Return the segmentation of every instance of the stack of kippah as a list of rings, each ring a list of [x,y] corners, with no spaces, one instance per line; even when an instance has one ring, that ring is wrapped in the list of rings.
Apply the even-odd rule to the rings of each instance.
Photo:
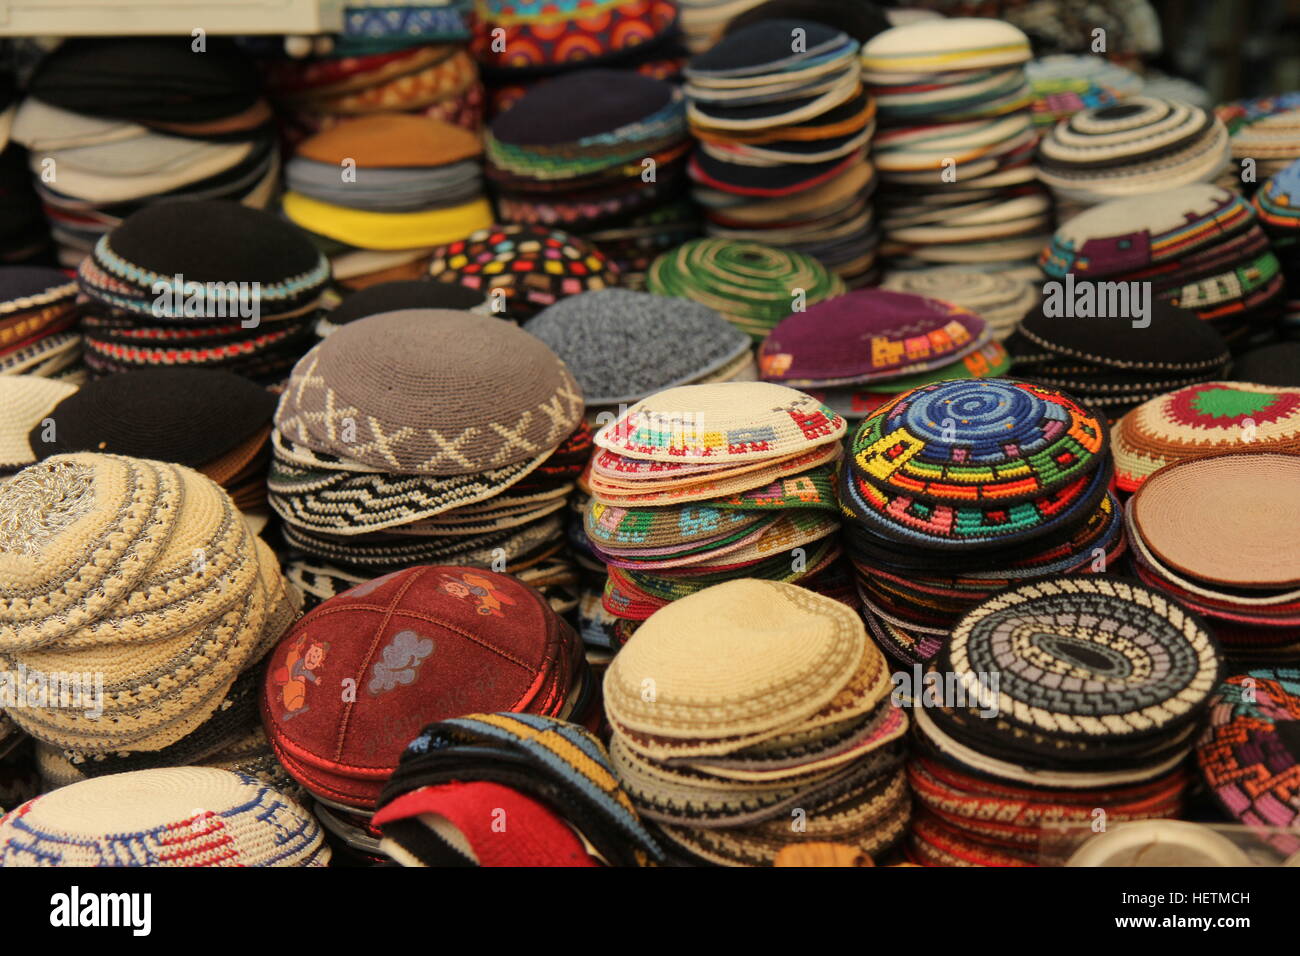
[[[255,685],[259,661],[294,619],[301,597],[282,578],[275,555],[244,524],[229,497],[209,478],[182,466],[113,455],[59,455],[24,469],[0,487],[0,664],[44,675],[95,675],[95,686],[75,687],[72,706],[65,695],[33,700],[9,713],[34,738],[63,750],[85,774],[98,775],[147,766],[182,766],[215,752],[243,734],[256,719],[255,700],[248,692]]]
[[[1300,90],[1282,94],[1232,102],[1215,107],[1215,112],[1226,127],[1231,139],[1232,165],[1225,172],[1221,184],[1249,194],[1251,187],[1241,176],[1244,160],[1250,160],[1255,182],[1262,182],[1300,157]]]
[[[41,63],[27,86],[29,95],[15,120],[13,137],[29,148],[31,167],[65,265],[74,266],[94,248],[96,241],[134,211],[151,202],[184,199],[232,199],[260,209],[272,200],[279,170],[269,108],[261,98],[254,69],[228,38],[205,38],[202,52],[193,50],[190,36],[68,39]]]
[[[1032,94],[1021,65],[1031,58],[1028,38],[1013,25],[992,19],[959,18],[920,21],[886,30],[862,47],[863,78],[878,101],[882,130],[873,140],[873,159],[888,190],[879,203],[885,239],[880,252],[906,267],[946,264],[1006,263],[1032,259],[1046,238],[1051,214],[1050,198],[1037,182],[1033,161],[1037,135],[1031,117]]]
[[[282,133],[293,143],[349,119],[397,113],[409,114],[449,123],[475,133],[481,129],[484,110],[484,93],[475,61],[463,45],[455,43],[466,35],[464,29],[445,36],[410,35],[378,38],[343,36],[318,46],[316,54],[303,60],[280,56],[264,65],[267,86],[282,119]]]
[[[1050,279],[1061,280],[1073,273],[1074,279],[1116,283],[1149,283],[1151,298],[1164,300],[1214,325],[1235,348],[1255,331],[1270,329],[1279,314],[1285,295],[1279,264],[1249,202],[1218,185],[1196,184],[1173,189],[1105,202],[1070,219],[1058,229],[1039,259],[1043,270]]]
[[[501,218],[508,222],[546,226],[553,225],[596,240],[624,273],[641,274],[658,252],[696,234],[690,215],[679,213],[686,188],[685,166],[690,148],[683,95],[669,83],[629,71],[592,69],[578,71],[540,83],[492,121],[486,139],[488,174],[496,189]]]
[[[54,437],[51,415],[55,407],[77,391],[77,386],[67,382],[28,375],[0,375],[0,481],[14,472],[36,461],[49,446],[45,439]]]
[[[1279,261],[1286,288],[1286,300],[1282,322],[1282,334],[1300,335],[1300,159],[1265,181],[1251,199],[1264,232],[1268,235],[1273,250]]]
[[[1261,668],[1227,678],[1211,699],[1209,723],[1197,747],[1197,760],[1204,783],[1230,818],[1255,830],[1260,839],[1288,858],[1300,852],[1300,807],[1296,802],[1293,778],[1300,769],[1300,741],[1293,732],[1300,717],[1300,671],[1295,668]]]
[[[1300,660],[1300,553],[1295,544],[1300,534],[1300,454],[1252,450],[1253,444],[1243,444],[1243,453],[1173,461],[1145,479],[1127,507],[1127,524],[1135,568],[1142,579],[1213,620],[1215,633],[1230,657],[1274,662]]]
[[[86,362],[98,375],[151,366],[180,365],[225,369],[257,380],[278,381],[297,358],[310,334],[318,302],[330,275],[329,263],[299,230],[270,214],[227,201],[156,204],[133,214],[96,244],[94,255],[83,260],[77,278],[90,303],[81,324],[86,339]]]
[[[642,49],[652,47],[672,31],[677,21],[677,9],[672,0],[590,0],[584,3],[549,3],[538,0],[483,0],[476,12],[471,50],[486,69],[525,76],[553,73],[572,67],[627,59]]]
[[[1051,127],[1081,111],[1111,106],[1119,99],[1138,93],[1143,87],[1142,78],[1130,70],[1103,57],[1091,54],[1054,54],[1032,60],[1024,66],[1026,77],[1034,93],[1033,118],[1035,125],[1041,128]]]
[[[618,286],[620,279],[619,268],[588,241],[559,230],[530,225],[494,225],[435,250],[429,268],[434,281],[465,286],[486,298],[493,313],[522,321],[569,295]]]
[[[73,784],[23,804],[0,819],[0,867],[58,866],[65,867],[249,867],[324,867],[332,857],[317,820],[293,800],[250,776],[210,768],[180,767],[119,774]]]
[[[318,337],[324,338],[344,325],[380,313],[410,309],[432,309],[475,312],[482,314],[491,313],[486,294],[458,284],[432,282],[424,279],[386,281],[373,284],[347,295],[334,307],[322,314],[315,327]]]
[[[1077,208],[1120,197],[1130,197],[1189,184],[1214,181],[1229,161],[1228,131],[1212,112],[1186,104],[1141,95],[1128,97],[1114,104],[1081,111],[1048,131],[1040,145],[1038,161],[1040,179],[1048,185],[1058,203],[1068,203]]]
[[[1116,468],[1116,484],[1121,491],[1134,491],[1155,471],[1174,461],[1238,451],[1275,451],[1300,455],[1300,388],[1283,388],[1232,381],[1217,381],[1180,388],[1145,402],[1117,422],[1112,433],[1112,447]]]
[[[696,184],[695,199],[709,209],[710,233],[725,239],[759,241],[814,257],[849,284],[861,284],[873,278],[878,237],[870,197],[876,181],[866,156],[875,124],[875,103],[862,87],[858,59],[859,41],[842,30],[809,19],[764,19],[741,27],[689,62],[686,71],[691,131],[700,142],[689,169]],[[832,201],[829,195],[838,179],[843,189]]]
[[[122,373],[95,380],[61,401],[44,416],[53,424],[47,431],[44,421],[31,427],[30,442],[38,459],[73,452],[99,452],[174,462],[200,471],[225,489],[242,512],[266,507],[266,470],[270,457],[269,441],[276,400],[271,393],[228,371],[192,368],[156,368]]]
[[[432,562],[509,570],[536,584],[572,585],[574,571],[552,561],[563,548],[562,516],[566,497],[590,454],[590,431],[584,426],[582,393],[561,360],[542,343],[511,324],[487,316],[428,309],[408,309],[349,322],[312,349],[295,368],[275,416],[274,456],[268,483],[271,507],[283,518],[287,544],[313,560],[291,566],[290,575],[313,597],[327,597],[355,581],[416,563]]]
[[[729,381],[752,381],[758,376],[748,338],[711,308],[691,301],[620,289],[580,293],[542,311],[524,327],[556,352],[574,374],[586,400],[588,422],[598,427],[615,419],[629,405],[659,391],[679,385]],[[579,609],[580,626],[593,664],[603,659],[615,644],[609,627],[614,620],[603,607],[602,597],[607,573],[606,566],[593,551],[582,526],[590,503],[585,481],[580,483],[584,491],[571,499],[569,539],[583,579],[583,591]]]
[[[286,218],[311,234],[317,245],[330,255],[336,277],[359,285],[376,272],[385,279],[406,266],[405,279],[424,274],[432,249],[491,224],[493,212],[483,193],[480,141],[476,135],[441,121],[403,114],[382,114],[345,121],[302,142],[285,169],[288,191],[282,199]]]
[[[1114,421],[1132,408],[1169,390],[1220,378],[1231,359],[1227,344],[1213,326],[1188,312],[1153,297],[1145,305],[1147,313],[1139,318],[1132,310],[1138,306],[1133,299],[1115,315],[1073,315],[1070,290],[1077,296],[1088,294],[1099,309],[1106,300],[1105,283],[1078,282],[1067,286],[1063,296],[1045,298],[1027,314],[1007,342],[1016,375],[1078,396]]]
[[[759,348],[759,363],[762,379],[805,389],[846,418],[860,419],[889,400],[892,396],[930,382],[953,378],[980,378],[1004,374],[1010,365],[1005,349],[993,340],[984,320],[961,306],[916,295],[864,288],[820,303],[783,319]]]
[[[807,306],[845,292],[844,283],[817,260],[795,252],[751,242],[731,242],[719,239],[692,240],[654,260],[647,277],[647,289],[654,294],[690,299],[714,309],[759,343],[778,322],[801,305]]]
[[[471,714],[432,724],[408,745],[394,774],[384,788],[375,822],[383,831],[382,851],[405,866],[477,865],[482,866],[640,866],[662,861],[665,857],[614,774],[606,750],[597,738],[583,727],[553,718],[523,713]],[[509,823],[505,830],[493,826],[493,813],[505,813]]]
[[[1038,293],[1033,283],[1010,272],[987,272],[968,267],[952,266],[896,272],[887,275],[881,285],[882,289],[924,296],[957,304],[976,314],[986,322],[994,339],[1002,341],[1012,333],[1016,325],[1038,300]]]
[[[507,575],[452,566],[416,566],[369,581],[336,596],[309,612],[282,640],[270,656],[261,697],[264,725],[281,764],[318,800],[326,826],[354,850],[374,856],[377,833],[369,819],[407,744],[430,722],[481,711],[511,711],[585,721],[594,707],[596,688],[585,667],[576,634],[539,593]]]
[[[903,839],[911,812],[901,761],[908,717],[890,701],[888,667],[854,612],[839,602],[792,585],[772,581],[740,580],[714,586],[657,612],[616,656],[604,679],[605,712],[612,728],[611,757],[616,774],[644,817],[651,819],[681,862],[734,866],[770,866],[784,845],[828,840],[849,845],[878,858]]]
[[[1187,779],[1180,766],[1188,754],[1221,672],[1217,646],[1199,619],[1159,593],[1122,577],[1100,576],[1047,579],[1008,590],[976,607],[961,621],[927,678],[949,689],[943,701],[914,709],[920,753],[910,767],[913,789],[924,808],[917,814],[909,850],[917,861],[933,865],[1031,865],[1037,860],[1042,829],[1051,824],[1092,824],[1097,808],[1105,812],[1107,822],[1178,815]]]
[[[1020,581],[1060,573],[1102,570],[1124,550],[1123,524],[1118,503],[1108,490],[1112,472],[1103,421],[1064,393],[1018,380],[988,378],[939,382],[904,393],[866,418],[855,435],[839,487],[849,553],[855,566],[864,615],[874,636],[891,656],[908,663],[926,663],[939,653],[960,616],[996,591]]]
[[[835,464],[843,453],[839,440],[846,430],[845,420],[806,394],[778,385],[763,383],[725,383],[672,388],[639,402],[599,431],[595,440],[599,448],[585,481],[593,497],[584,525],[595,556],[609,568],[603,605],[622,621],[620,638],[664,605],[719,582],[745,577],[815,584],[842,593],[833,568],[840,553],[834,490]]]
[[[77,303],[77,283],[58,270],[43,267],[0,266],[0,374],[18,374],[67,379],[75,383],[85,377],[82,362],[82,340],[76,329],[79,310]]]

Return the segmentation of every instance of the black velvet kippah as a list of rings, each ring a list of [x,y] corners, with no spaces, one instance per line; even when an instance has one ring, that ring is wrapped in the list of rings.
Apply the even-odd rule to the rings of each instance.
[[[768,0],[731,19],[724,32],[729,34],[754,23],[776,19],[808,20],[841,30],[863,43],[891,27],[883,11],[869,0]]]
[[[204,53],[193,51],[191,37],[175,37],[83,38],[67,40],[40,63],[29,84],[28,93],[47,103],[76,112],[142,122],[200,122],[230,117],[250,108],[258,99],[258,81],[253,67],[230,39],[208,36]]]
[[[1159,300],[1150,300],[1149,327],[1135,327],[1129,317],[1093,317],[1049,316],[1043,311],[1049,299],[1044,298],[1022,321],[1020,329],[1034,347],[1100,365],[1178,370],[1194,370],[1212,367],[1227,360],[1228,349],[1221,335],[1207,322],[1186,311]],[[1076,283],[1076,290],[1085,283]]]
[[[389,282],[374,285],[349,295],[334,309],[325,314],[324,318],[329,323],[336,326],[385,312],[419,308],[454,310],[467,310],[486,302],[482,293],[458,284],[435,282],[427,279]]]
[[[277,402],[276,396],[247,379],[227,371],[189,368],[157,368],[125,372],[90,381],[55,407],[48,415],[54,422],[54,441],[46,442],[39,425],[31,434],[32,448],[40,459],[57,454],[90,451],[167,461],[197,467],[224,455],[270,424]]]
[[[728,34],[709,50],[693,58],[689,64],[689,71],[703,73],[718,73],[778,63],[789,60],[796,55],[792,48],[793,31],[801,28],[804,32],[804,51],[800,55],[813,53],[818,47],[830,44],[842,32],[833,27],[809,20],[795,19],[764,19]]]
[[[491,124],[491,134],[503,143],[538,146],[571,143],[582,138],[608,132],[645,119],[668,105],[673,95],[673,86],[660,80],[627,71],[589,69],[581,70],[542,82],[527,92],[514,107],[500,114]],[[574,104],[582,104],[582,109],[574,109]]]
[[[111,233],[109,240],[112,252],[135,265],[165,277],[182,274],[187,282],[259,282],[269,286],[308,272],[317,266],[320,255],[304,233],[275,215],[230,201],[204,201],[165,203],[148,206],[130,216]]]
[[[1246,352],[1238,357],[1232,366],[1229,378],[1234,381],[1248,382],[1278,387],[1291,387],[1300,386],[1300,342],[1282,342],[1268,345]]]

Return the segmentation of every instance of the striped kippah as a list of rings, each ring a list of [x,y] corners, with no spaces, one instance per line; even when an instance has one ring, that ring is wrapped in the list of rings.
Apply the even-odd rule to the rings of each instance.
[[[646,865],[665,858],[611,769],[607,752],[600,742],[583,727],[557,719],[530,714],[474,714],[431,724],[408,745],[397,770],[381,795],[375,821],[383,827],[387,821],[383,810],[403,795],[417,789],[457,781],[489,781],[509,787],[541,801],[579,830],[603,861],[616,866]],[[406,828],[391,828],[384,836],[404,839]],[[419,857],[419,846],[404,847]]]

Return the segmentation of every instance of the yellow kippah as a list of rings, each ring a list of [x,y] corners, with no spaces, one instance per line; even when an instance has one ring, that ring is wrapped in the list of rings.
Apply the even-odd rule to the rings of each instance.
[[[379,250],[394,250],[438,246],[460,239],[493,223],[490,203],[484,197],[459,206],[418,212],[386,213],[357,210],[319,201],[295,192],[287,192],[283,199],[283,208],[287,217],[298,226],[320,235],[361,248]]]

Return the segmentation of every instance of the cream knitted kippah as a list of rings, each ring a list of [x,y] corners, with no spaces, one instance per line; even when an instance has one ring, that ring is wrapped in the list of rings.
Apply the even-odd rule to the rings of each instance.
[[[318,823],[302,806],[251,776],[212,768],[186,767],[147,770],[106,776],[72,783],[26,803],[0,821],[0,866],[325,866],[331,856]]]
[[[848,606],[805,589],[779,582],[743,579],[710,587],[660,609],[643,624],[615,658],[604,678],[605,710],[617,730],[682,740],[725,743],[722,752],[755,743],[801,724],[832,701],[860,668],[867,639],[862,622]],[[697,752],[713,750],[706,742]]]
[[[669,462],[700,461],[737,462],[767,459],[793,454],[840,438],[846,432],[846,421],[809,395],[784,386],[760,382],[729,382],[712,384],[683,386],[662,391],[635,404],[623,416],[602,428],[595,437],[596,445],[635,458]]]

